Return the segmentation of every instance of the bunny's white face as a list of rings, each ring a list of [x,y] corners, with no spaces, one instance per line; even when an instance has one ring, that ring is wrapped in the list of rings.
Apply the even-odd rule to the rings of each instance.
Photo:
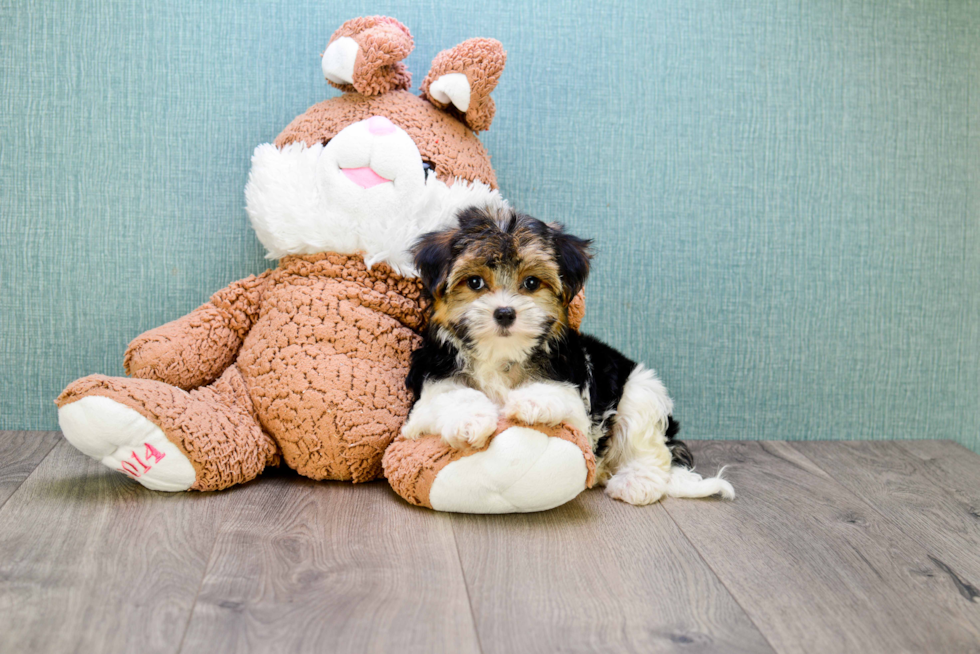
[[[409,206],[424,193],[426,177],[421,154],[408,134],[385,117],[373,116],[345,128],[326,144],[317,161],[316,183],[320,186],[321,196],[329,199],[337,210],[359,221],[369,220],[372,216],[397,214],[399,207]]]
[[[268,258],[325,252],[363,253],[368,265],[384,260],[402,275],[415,275],[408,249],[421,234],[451,226],[459,209],[475,204],[506,205],[497,192],[479,181],[471,183],[459,180],[451,187],[431,173],[412,137],[385,117],[373,116],[345,127],[325,145],[294,143],[279,149],[269,143],[258,147],[253,155],[252,168],[246,190],[247,210],[257,235],[268,251]]]

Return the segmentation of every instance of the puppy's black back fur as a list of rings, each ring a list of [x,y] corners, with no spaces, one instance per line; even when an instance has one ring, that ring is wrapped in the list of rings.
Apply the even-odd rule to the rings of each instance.
[[[551,352],[545,354],[550,370],[549,380],[572,383],[581,391],[587,390],[591,403],[590,412],[593,423],[600,423],[607,414],[614,412],[622,398],[627,380],[638,364],[614,348],[591,336],[568,329],[557,342],[552,343]],[[693,468],[693,457],[684,442],[675,440],[681,425],[669,415],[665,437],[672,456],[672,464]],[[609,422],[604,426],[603,435],[595,444],[594,453],[599,458],[606,453],[616,417],[614,413]]]

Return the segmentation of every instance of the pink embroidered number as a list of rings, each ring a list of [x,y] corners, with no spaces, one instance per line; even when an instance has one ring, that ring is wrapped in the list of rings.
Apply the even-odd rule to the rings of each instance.
[[[151,445],[148,443],[144,443],[145,448],[145,452],[144,457],[148,460],[152,458],[157,462],[160,462],[165,456],[165,454],[157,450]]]
[[[134,460],[135,464],[129,460],[122,461],[120,472],[128,474],[134,477],[138,477],[147,472],[152,468],[152,463],[146,463],[138,457],[135,451],[130,453],[130,458]],[[166,455],[161,452],[148,443],[144,443],[145,450],[144,454],[144,458],[147,462],[152,461],[159,463]]]

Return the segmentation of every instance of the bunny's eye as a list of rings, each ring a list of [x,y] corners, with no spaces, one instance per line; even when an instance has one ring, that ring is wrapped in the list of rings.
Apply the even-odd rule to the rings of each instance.
[[[427,178],[429,174],[435,172],[435,165],[431,162],[423,159],[422,164],[423,172],[426,178]]]
[[[485,287],[485,283],[483,279],[479,276],[474,275],[467,279],[467,284],[470,289],[474,291],[479,291]]]

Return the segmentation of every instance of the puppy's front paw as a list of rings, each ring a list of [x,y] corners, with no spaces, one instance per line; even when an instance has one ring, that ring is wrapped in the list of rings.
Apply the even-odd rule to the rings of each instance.
[[[487,399],[485,402],[477,402],[467,405],[462,405],[453,410],[452,414],[443,416],[441,434],[443,440],[451,447],[458,449],[466,445],[479,449],[486,445],[488,439],[496,431],[498,419],[498,411]]]
[[[496,430],[498,419],[498,409],[484,393],[474,389],[459,389],[443,395],[439,398],[439,405],[436,411],[439,433],[444,441],[453,448],[460,448],[468,445],[475,448],[482,448],[490,437]]]
[[[440,389],[436,383],[424,390],[421,397],[414,407],[402,430],[402,435],[407,439],[416,439],[427,434],[438,434],[450,447],[458,448],[468,445],[478,448],[483,447],[496,429],[498,420],[498,410],[486,395],[477,390],[469,388],[453,388],[449,390]]]
[[[504,415],[508,418],[526,424],[535,424],[556,425],[563,421],[568,421],[578,428],[583,428],[578,424],[584,416],[584,404],[575,391],[565,387],[542,383],[536,383],[510,391],[504,409]]]
[[[411,413],[409,419],[402,425],[401,434],[404,438],[411,440],[415,440],[432,431],[432,427],[427,423],[422,420],[417,418]]]

